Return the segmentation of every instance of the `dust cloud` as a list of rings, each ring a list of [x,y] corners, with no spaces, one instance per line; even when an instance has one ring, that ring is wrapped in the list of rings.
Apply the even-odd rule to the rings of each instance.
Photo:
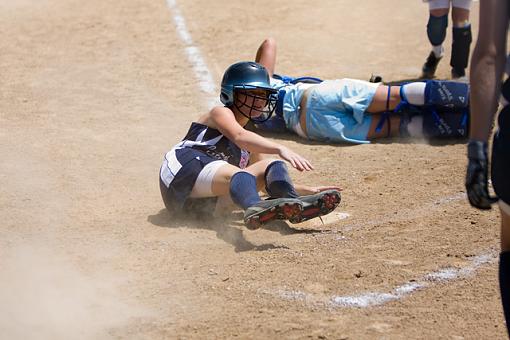
[[[130,306],[119,299],[118,284],[113,280],[113,276],[89,277],[76,268],[71,261],[56,250],[41,244],[24,244],[4,249],[0,263],[0,339],[100,339],[112,337],[112,331],[129,323],[132,318],[148,316],[148,311],[141,308]]]

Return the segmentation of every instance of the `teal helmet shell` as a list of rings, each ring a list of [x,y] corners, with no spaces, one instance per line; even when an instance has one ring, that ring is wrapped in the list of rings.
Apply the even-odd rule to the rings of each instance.
[[[247,61],[236,63],[227,68],[222,78],[220,99],[223,104],[227,106],[233,105],[234,101],[234,91],[237,89],[262,89],[277,92],[272,88],[271,88],[269,75],[265,67],[255,62]]]

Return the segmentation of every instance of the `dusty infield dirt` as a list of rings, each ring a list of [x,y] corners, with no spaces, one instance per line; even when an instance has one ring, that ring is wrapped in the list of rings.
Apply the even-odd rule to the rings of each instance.
[[[294,173],[296,180],[308,184],[339,184],[344,188],[342,205],[335,213],[350,214],[347,219],[334,218],[325,226],[315,223],[294,226],[283,224],[248,232],[239,221],[178,221],[164,211],[158,188],[158,170],[163,154],[183,136],[191,121],[208,108],[172,18],[174,14],[165,1],[0,0],[0,215],[0,339],[200,338],[463,339],[505,338],[505,331],[497,286],[498,211],[480,212],[469,207],[464,196],[465,147],[462,142],[428,143],[393,139],[370,145],[351,146],[314,144],[289,135],[269,136],[303,153],[317,168],[312,173]],[[253,59],[258,44],[269,35],[279,42],[278,71],[285,74],[368,79],[373,72],[390,81],[416,77],[429,50],[426,34],[427,8],[420,0],[355,1],[349,0],[274,2],[276,1],[177,1],[188,30],[217,83],[224,69],[234,61]],[[336,298],[372,293],[379,298],[392,295],[399,297],[376,306],[356,307],[342,306]],[[447,52],[437,75],[448,77],[450,31],[446,42]],[[399,295],[405,284],[426,282],[423,288]],[[478,2],[471,11],[475,38],[478,25]],[[430,279],[429,273],[444,273],[445,280]]]

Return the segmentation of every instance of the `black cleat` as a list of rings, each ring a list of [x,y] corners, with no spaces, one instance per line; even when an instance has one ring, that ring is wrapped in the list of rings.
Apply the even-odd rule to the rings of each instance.
[[[372,74],[369,80],[369,82],[374,83],[376,83],[383,82],[383,80],[382,76],[378,75],[376,75]]]
[[[422,68],[422,74],[420,78],[425,79],[430,79],[434,78],[436,70],[440,60],[443,58],[441,57],[437,58],[434,53],[434,52],[431,51],[425,63]]]
[[[290,198],[276,198],[278,199],[273,199],[262,201],[246,209],[244,215],[244,222],[248,229],[254,230],[259,228],[264,224],[276,219],[285,220],[293,219],[301,215],[303,208],[302,200]]]
[[[339,191],[335,190],[328,190],[312,195],[303,196],[299,197],[303,205],[303,209],[301,213],[293,218],[288,220],[292,223],[300,223],[310,219],[328,214],[335,210],[340,203],[341,199],[341,195]]]
[[[452,68],[451,71],[451,75],[452,79],[458,80],[462,78],[463,79],[465,78],[466,74],[464,69],[460,69]]]

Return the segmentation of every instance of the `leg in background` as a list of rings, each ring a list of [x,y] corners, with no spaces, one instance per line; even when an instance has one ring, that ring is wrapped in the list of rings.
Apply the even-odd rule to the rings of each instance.
[[[427,25],[427,36],[432,46],[432,50],[422,68],[422,73],[421,78],[429,79],[434,77],[438,65],[443,56],[444,52],[443,43],[445,39],[448,22],[448,18],[449,8],[434,8],[432,0],[429,4],[430,8],[430,13]]]
[[[452,39],[452,50],[450,63],[452,76],[453,79],[459,78],[465,76],[465,70],[468,65],[469,56],[472,39],[471,26],[469,20],[470,9],[467,9],[454,7],[452,11],[453,26],[452,31],[453,34]]]

